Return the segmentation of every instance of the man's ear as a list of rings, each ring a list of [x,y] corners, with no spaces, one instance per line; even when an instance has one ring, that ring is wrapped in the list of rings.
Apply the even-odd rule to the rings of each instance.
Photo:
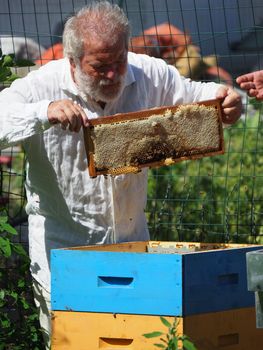
[[[69,59],[71,67],[74,69],[76,68],[76,65],[73,59],[74,58],[71,58]]]
[[[70,64],[70,69],[73,80],[75,81],[75,77],[73,76],[75,76],[76,64],[73,59],[74,58],[70,58],[69,60]]]

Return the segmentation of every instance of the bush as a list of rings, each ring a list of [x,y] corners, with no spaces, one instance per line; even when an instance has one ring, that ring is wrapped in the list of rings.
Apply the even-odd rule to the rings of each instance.
[[[42,340],[42,335],[39,329],[38,315],[36,309],[33,305],[31,276],[29,270],[30,261],[27,253],[21,244],[16,242],[14,238],[17,234],[16,230],[9,225],[7,215],[2,211],[0,217],[0,330],[0,350],[18,350],[27,349],[38,350],[43,349]]]

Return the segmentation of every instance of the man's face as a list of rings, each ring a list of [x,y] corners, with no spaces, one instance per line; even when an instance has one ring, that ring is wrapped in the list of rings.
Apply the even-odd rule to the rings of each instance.
[[[127,65],[127,51],[124,40],[120,39],[116,44],[112,45],[93,40],[84,45],[84,54],[80,59],[80,63],[76,65],[71,63],[72,70],[75,81],[82,95],[87,95],[96,101],[109,102],[113,100],[119,96],[123,90]]]

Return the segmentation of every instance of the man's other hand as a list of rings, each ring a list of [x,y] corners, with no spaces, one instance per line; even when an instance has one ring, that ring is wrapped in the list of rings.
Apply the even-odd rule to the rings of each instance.
[[[241,96],[235,91],[231,88],[226,86],[226,87],[223,86],[218,89],[216,96],[217,98],[222,99],[222,104],[223,114],[222,119],[223,123],[228,124],[233,124],[240,118],[242,110],[242,105]]]

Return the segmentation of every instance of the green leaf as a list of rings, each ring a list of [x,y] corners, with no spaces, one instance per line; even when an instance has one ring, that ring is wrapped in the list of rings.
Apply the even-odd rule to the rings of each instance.
[[[9,240],[5,238],[1,237],[0,238],[0,251],[2,251],[3,255],[8,258],[9,257],[10,257],[12,252],[11,249],[11,245]]]
[[[11,225],[7,223],[3,223],[2,226],[2,227],[4,230],[5,231],[13,235],[17,235],[18,234],[15,228],[11,226]]]
[[[4,82],[12,73],[9,67],[0,67],[0,82]]]
[[[12,67],[14,65],[14,61],[12,56],[10,55],[4,55],[3,57],[3,61],[2,66],[5,67]]]
[[[171,342],[175,347],[177,350],[178,346],[178,337],[175,336],[172,340]]]
[[[164,334],[165,333],[158,331],[153,332],[144,334],[143,335],[144,337],[149,338],[158,337]]]
[[[172,326],[170,322],[163,317],[161,316],[160,318],[162,322],[166,327],[170,328]]]
[[[6,216],[0,216],[0,225],[1,225],[7,222],[8,221],[8,217]]]
[[[25,259],[29,261],[29,258],[27,253],[21,244],[17,243],[14,243],[13,246],[13,251],[15,252],[22,257],[27,258]]]
[[[186,340],[183,340],[183,348],[187,350],[197,350],[197,349],[193,343],[188,339],[184,339]]]
[[[154,346],[161,348],[166,348],[166,346],[162,344],[154,344]]]
[[[18,293],[17,293],[13,291],[9,294],[16,302],[18,298]]]
[[[25,280],[23,279],[19,279],[18,283],[18,287],[21,288],[23,288],[25,285]]]
[[[10,320],[6,318],[7,319],[3,319],[0,321],[2,328],[6,328],[10,327],[11,323]]]
[[[3,82],[6,83],[11,83],[15,80],[19,78],[19,76],[14,73],[13,73]]]
[[[27,302],[25,298],[21,298],[21,302],[23,306],[24,309],[26,310],[30,309],[28,308],[30,307],[28,302]]]
[[[33,321],[38,319],[38,314],[36,313],[34,313],[30,315],[27,317],[28,320]]]
[[[2,288],[0,291],[0,299],[3,300],[5,296],[5,292]]]

